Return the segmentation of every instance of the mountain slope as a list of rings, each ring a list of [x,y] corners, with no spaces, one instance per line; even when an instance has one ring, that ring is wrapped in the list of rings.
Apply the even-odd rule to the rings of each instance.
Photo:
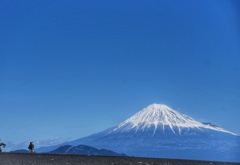
[[[120,153],[124,153],[130,156],[132,156],[166,158],[187,159],[206,160],[227,161],[240,162],[240,137],[231,132],[216,126],[210,123],[202,123],[178,112],[163,104],[152,104],[137,113],[133,116],[116,126],[95,134],[63,144],[76,145],[83,144],[99,148],[104,148]]]
[[[102,149],[99,150],[93,147],[88,146],[84,145],[73,146],[69,145],[64,145],[66,146],[62,146],[54,150],[49,152],[49,153],[60,154],[73,154],[88,155],[111,156],[127,156],[123,154],[119,154],[114,152],[110,150]]]
[[[192,128],[196,128],[200,130],[203,129],[208,129],[229,133],[235,135],[234,133],[228,131],[216,126],[212,126],[211,124],[205,124],[197,121],[192,118],[185,115],[181,114],[178,112],[165,105],[161,104],[152,104],[142,110],[130,118],[123,122],[118,125],[114,130],[115,131],[120,131],[118,130],[125,131],[131,130],[133,129],[137,131],[140,130],[146,130],[154,126],[154,131],[155,133],[157,129],[161,129],[163,132],[166,126],[170,127],[174,134],[175,133],[181,134],[181,130],[185,128],[189,129]]]
[[[20,150],[10,151],[12,153],[29,153],[29,150],[23,149],[18,149]]]

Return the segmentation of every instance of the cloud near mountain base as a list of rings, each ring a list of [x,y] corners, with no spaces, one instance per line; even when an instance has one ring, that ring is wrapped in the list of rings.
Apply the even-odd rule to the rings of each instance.
[[[33,142],[35,146],[35,148],[46,146],[50,146],[60,144],[70,140],[72,138],[70,137],[64,137],[66,138],[60,137],[56,137],[58,138],[43,139],[37,140],[33,140]],[[14,143],[13,141],[9,141],[7,142],[6,143],[6,147],[2,150],[4,151],[8,151],[6,152],[22,149],[27,149],[27,148],[29,144],[29,143],[30,142],[26,141],[19,143]]]

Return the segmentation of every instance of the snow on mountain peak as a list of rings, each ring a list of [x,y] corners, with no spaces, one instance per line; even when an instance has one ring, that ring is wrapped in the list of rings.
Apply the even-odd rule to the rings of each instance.
[[[230,132],[219,127],[213,126],[208,124],[204,124],[195,120],[192,118],[176,111],[166,105],[162,104],[151,104],[128,119],[118,125],[114,130],[115,131],[120,129],[126,131],[134,129],[135,130],[146,130],[151,127],[154,126],[154,134],[157,129],[161,129],[164,131],[165,127],[168,125],[175,134],[176,132],[174,128],[178,128],[178,133],[181,134],[181,129],[184,128],[196,128],[200,130],[202,129],[200,128],[205,128],[214,130],[228,133],[236,135],[234,133]]]

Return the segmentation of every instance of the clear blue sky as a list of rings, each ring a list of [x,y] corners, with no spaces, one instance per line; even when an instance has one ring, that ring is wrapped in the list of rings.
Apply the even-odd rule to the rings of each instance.
[[[98,132],[118,124],[152,103],[163,103],[182,113],[204,122],[208,121],[240,135],[240,9],[240,0],[152,0],[148,1],[138,0],[105,0],[101,1],[93,0],[87,1],[71,0],[35,0],[0,0],[0,84],[1,140],[8,144],[9,148],[14,147],[26,147],[26,142],[33,141],[39,146],[59,143],[68,140],[72,140]]]

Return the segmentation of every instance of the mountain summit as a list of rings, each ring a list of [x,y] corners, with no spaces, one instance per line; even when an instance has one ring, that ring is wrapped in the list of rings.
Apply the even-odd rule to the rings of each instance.
[[[95,134],[62,144],[61,146],[68,145],[76,146],[82,144],[94,147],[99,149],[104,148],[119,153],[124,153],[130,156],[163,158],[186,159],[223,161],[232,162],[240,162],[240,137],[231,132],[216,126],[210,123],[201,123],[188,116],[182,114],[163,104],[152,104],[137,113],[128,119],[119,124],[118,125]],[[38,149],[37,152],[46,152],[55,149],[61,145]]]
[[[205,124],[197,121],[190,117],[180,113],[174,110],[166,105],[162,104],[152,104],[137,113],[136,114],[125,121],[119,124],[114,130],[115,131],[121,130],[122,131],[128,131],[132,129],[135,129],[136,131],[141,130],[146,130],[152,127],[154,127],[154,134],[158,128],[159,129],[163,131],[165,131],[165,127],[170,127],[170,128],[174,134],[175,133],[181,134],[181,130],[185,128],[189,129],[192,128],[196,128],[200,130],[203,128],[208,129],[229,133],[235,135],[237,134],[235,134],[222,128],[215,126],[211,124]]]

